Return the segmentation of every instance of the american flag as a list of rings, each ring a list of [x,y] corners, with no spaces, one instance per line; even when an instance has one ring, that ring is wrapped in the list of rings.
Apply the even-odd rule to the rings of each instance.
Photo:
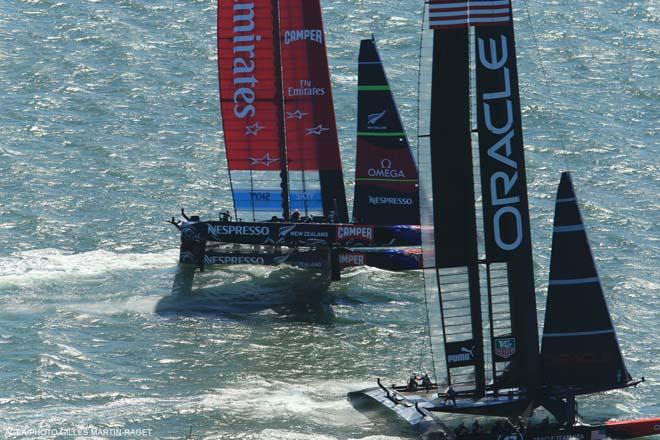
[[[511,11],[510,0],[468,0],[464,1],[448,0],[429,0],[429,16],[430,28],[434,29],[453,28],[463,28],[468,26],[501,25],[510,22],[511,18]]]

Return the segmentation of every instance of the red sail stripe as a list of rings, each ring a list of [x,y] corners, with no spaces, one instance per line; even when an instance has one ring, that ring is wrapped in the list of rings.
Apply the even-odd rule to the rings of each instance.
[[[283,140],[280,132],[282,114],[280,101],[281,97],[278,83],[279,59],[276,52],[276,40],[277,36],[273,21],[273,0],[221,0],[219,4],[218,25],[218,61],[220,84],[221,107],[226,150],[230,170],[279,170],[280,153]]]
[[[335,120],[320,4],[318,0],[280,0],[280,32],[282,56],[282,69],[287,151],[289,170],[341,170],[341,166],[336,124]]]

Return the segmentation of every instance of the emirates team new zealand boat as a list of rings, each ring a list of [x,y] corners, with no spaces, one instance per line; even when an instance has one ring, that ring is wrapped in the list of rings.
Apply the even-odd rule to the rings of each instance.
[[[428,437],[501,438],[529,438],[543,440],[626,438],[660,434],[660,418],[587,425],[578,420],[576,396],[635,386],[644,380],[633,380],[624,362],[585,231],[570,173],[562,173],[556,199],[547,305],[540,352],[539,346],[528,205],[514,34],[510,0],[471,0],[461,3],[444,0],[431,0],[426,3],[420,79],[420,115],[419,126],[422,240],[424,256],[425,292],[433,372],[411,376],[402,386],[379,386],[348,394],[349,401],[360,410],[377,408],[392,412]],[[474,421],[471,427],[449,431],[443,423],[451,412],[466,415]],[[532,424],[530,415],[541,406],[554,418]],[[476,82],[471,86],[471,72]]]
[[[186,217],[183,223],[172,221],[182,231],[180,261],[201,267],[223,264],[291,265],[316,269],[329,266],[334,279],[339,278],[339,268],[365,264],[396,270],[420,268],[420,250],[392,249],[396,246],[414,246],[420,243],[418,214],[417,173],[375,45],[361,50],[360,79],[369,83],[359,90],[360,107],[365,114],[364,126],[358,134],[359,139],[355,214],[357,223],[349,223],[322,21],[319,0],[220,0],[218,11],[218,58],[222,118],[234,209],[234,221],[229,213],[222,213],[216,221],[202,221],[196,216]],[[377,101],[372,105],[365,104],[364,94]],[[367,109],[378,109],[379,115],[370,114]],[[379,142],[361,142],[363,138]]]

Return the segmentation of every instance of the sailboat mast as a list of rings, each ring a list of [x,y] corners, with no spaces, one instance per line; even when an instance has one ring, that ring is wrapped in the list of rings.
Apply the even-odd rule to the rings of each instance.
[[[281,187],[282,193],[281,197],[282,205],[282,215],[284,220],[288,221],[290,217],[289,190],[289,179],[288,166],[287,143],[286,130],[284,116],[285,112],[285,108],[283,92],[284,88],[282,69],[282,55],[280,33],[280,0],[273,0],[273,28],[274,32],[273,39],[275,51],[275,60],[276,64],[275,75],[275,80],[278,85],[278,104],[282,118],[278,125],[279,137],[284,141],[280,143],[280,167]]]

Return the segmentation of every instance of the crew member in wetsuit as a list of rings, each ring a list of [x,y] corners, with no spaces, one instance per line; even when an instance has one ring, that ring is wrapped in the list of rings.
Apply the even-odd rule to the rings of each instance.
[[[426,372],[422,378],[422,385],[428,392],[432,387],[433,385],[428,374]]]
[[[418,385],[415,376],[415,374],[411,374],[406,390],[409,391],[417,391]]]
[[[445,399],[442,406],[446,405],[446,404],[448,400],[452,400],[452,401],[455,407],[456,405],[456,393],[454,389],[450,386],[446,389],[445,394]]]

